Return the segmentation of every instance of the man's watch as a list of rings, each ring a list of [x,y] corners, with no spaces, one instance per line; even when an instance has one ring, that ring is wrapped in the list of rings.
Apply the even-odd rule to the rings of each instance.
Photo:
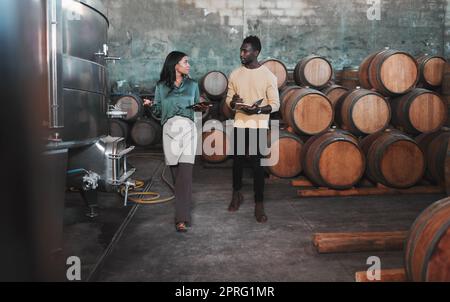
[[[262,111],[261,108],[258,108],[257,114],[261,114]]]

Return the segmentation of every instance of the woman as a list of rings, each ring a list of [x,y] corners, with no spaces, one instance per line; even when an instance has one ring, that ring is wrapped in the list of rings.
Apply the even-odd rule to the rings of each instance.
[[[200,98],[198,83],[189,78],[190,65],[188,56],[184,53],[175,51],[168,55],[165,62],[156,88],[154,101],[144,100],[144,105],[151,106],[153,111],[157,116],[161,116],[161,124],[163,127],[163,146],[166,164],[170,167],[175,178],[175,224],[177,232],[187,232],[187,226],[191,224],[192,182],[192,173],[195,160],[197,141],[197,134],[195,126],[194,111],[204,111],[209,107],[199,102]]]

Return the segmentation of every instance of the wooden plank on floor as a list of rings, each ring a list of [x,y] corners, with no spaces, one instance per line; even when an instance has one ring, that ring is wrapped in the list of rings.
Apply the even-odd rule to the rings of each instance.
[[[309,180],[304,177],[300,177],[300,178],[292,180],[291,183],[292,186],[297,187],[312,187],[314,186]]]
[[[322,197],[345,196],[357,196],[380,195],[386,195],[409,194],[438,194],[445,193],[445,191],[442,187],[438,186],[418,186],[406,189],[397,189],[385,187],[377,186],[379,187],[367,188],[354,188],[343,190],[323,189],[325,188],[317,189],[302,189],[297,191],[298,196],[303,197]]]
[[[391,232],[361,232],[339,233],[315,233],[313,236],[313,243],[319,253],[357,252],[370,251],[399,251],[403,250],[405,240],[407,239],[408,231],[395,231]]]
[[[380,271],[380,280],[370,280],[367,275],[366,271],[355,272],[355,281],[358,282],[406,282],[407,280],[406,273],[404,268],[400,268],[396,269],[385,269]]]

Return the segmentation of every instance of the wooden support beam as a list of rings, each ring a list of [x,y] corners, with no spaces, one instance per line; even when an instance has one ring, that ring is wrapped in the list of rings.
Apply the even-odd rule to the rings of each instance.
[[[291,185],[295,187],[314,187],[316,186],[307,178],[303,176],[300,176],[299,178],[291,180]],[[364,178],[360,180],[358,184],[358,187],[375,187],[375,185],[370,181],[366,178]],[[329,188],[320,187],[316,187],[317,188],[323,189],[327,189]]]
[[[404,268],[399,268],[397,269],[387,269],[381,270],[380,275],[380,280],[369,280],[368,276],[366,271],[362,271],[358,272],[355,273],[355,281],[358,282],[407,282],[407,280],[406,273]]]
[[[370,188],[353,188],[345,190],[335,190],[326,188],[312,189],[303,189],[296,191],[300,197],[322,197],[345,196],[356,196],[379,195],[385,195],[408,194],[436,194],[445,193],[445,191],[442,187],[436,186],[418,186],[406,189],[397,189],[381,186]]]
[[[300,177],[300,178],[292,180],[291,183],[292,186],[297,187],[312,187],[314,186],[309,180],[304,177]]]
[[[365,232],[343,233],[317,233],[313,235],[313,243],[319,253],[357,252],[368,251],[400,251],[403,249],[405,240],[407,239],[408,231],[395,231],[391,232]]]

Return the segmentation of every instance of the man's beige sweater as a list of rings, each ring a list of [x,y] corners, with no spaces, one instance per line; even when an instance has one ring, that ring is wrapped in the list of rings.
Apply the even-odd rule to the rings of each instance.
[[[261,99],[263,99],[261,106],[271,105],[273,113],[279,110],[280,106],[279,94],[277,84],[277,79],[273,73],[266,67],[263,64],[261,67],[254,69],[249,69],[243,66],[239,67],[231,73],[229,80],[228,91],[226,101],[227,105],[231,108],[230,104],[234,95],[237,94],[242,98],[244,103],[251,105]],[[269,128],[269,114],[260,114],[248,115],[238,109],[235,114],[234,127],[241,128]]]

